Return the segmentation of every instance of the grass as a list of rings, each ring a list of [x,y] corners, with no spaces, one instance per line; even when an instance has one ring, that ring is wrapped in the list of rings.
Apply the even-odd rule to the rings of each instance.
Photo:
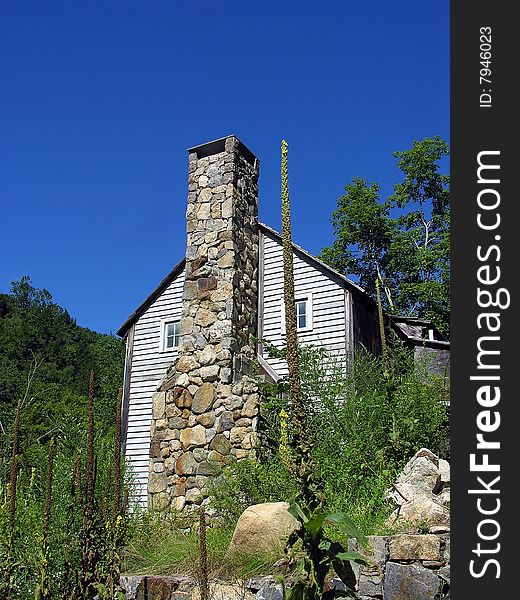
[[[199,538],[197,528],[187,529],[187,524],[174,517],[167,519],[159,515],[145,514],[135,526],[134,533],[124,552],[124,573],[135,575],[181,575],[197,577],[199,570]],[[228,580],[241,579],[263,575],[272,574],[276,569],[273,564],[283,556],[278,555],[228,556],[227,551],[235,527],[222,523],[214,523],[209,526],[206,533],[208,573],[210,579]]]

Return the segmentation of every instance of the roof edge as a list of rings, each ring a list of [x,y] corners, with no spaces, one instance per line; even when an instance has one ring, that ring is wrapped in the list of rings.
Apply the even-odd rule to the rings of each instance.
[[[185,266],[185,257],[182,260],[178,262],[172,270],[168,273],[154,290],[136,309],[125,321],[116,332],[117,336],[124,337],[130,328],[145,311],[173,280],[176,277],[181,273]]]

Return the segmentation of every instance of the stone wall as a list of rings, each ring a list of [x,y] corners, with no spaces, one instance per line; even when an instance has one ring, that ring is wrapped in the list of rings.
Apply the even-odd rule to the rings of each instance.
[[[450,596],[450,544],[449,531],[429,534],[399,534],[391,536],[370,536],[372,553],[366,557],[373,563],[367,568],[352,563],[356,578],[356,596],[358,600],[448,600]],[[196,600],[200,598],[197,580],[186,576],[165,577],[122,576],[121,584],[129,600],[143,600],[152,597],[158,600]],[[283,600],[282,586],[275,577],[268,576],[233,582],[211,581],[210,586],[211,597],[215,600]],[[326,580],[326,590],[338,590],[338,599],[346,588],[339,578],[333,577]],[[351,543],[350,548],[363,553],[355,543]]]
[[[437,533],[421,534],[399,534],[391,536],[369,536],[373,552],[367,556],[372,563],[369,567],[353,564],[356,576],[358,593],[360,600],[441,600],[449,598],[450,580],[450,538],[448,529],[439,527]],[[350,543],[350,549],[366,554],[356,543]]]
[[[179,357],[170,368],[160,389],[153,399],[148,493],[150,507],[162,510],[172,507],[179,512],[187,506],[201,504],[207,479],[233,458],[241,459],[254,451],[259,395],[249,372],[256,353],[250,337],[257,334],[258,226],[258,161],[235,136],[191,149],[189,155],[186,267],[180,334]]]

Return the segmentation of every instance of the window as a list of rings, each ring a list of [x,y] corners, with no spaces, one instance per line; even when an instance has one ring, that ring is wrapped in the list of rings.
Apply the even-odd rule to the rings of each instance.
[[[312,293],[307,294],[297,294],[295,301],[296,320],[298,332],[311,331],[313,327],[312,304]],[[285,311],[284,300],[282,296],[281,301],[281,305],[282,333],[285,334]]]
[[[300,330],[305,329],[307,325],[307,300],[299,300],[295,302],[297,329]]]
[[[171,350],[178,348],[179,344],[180,334],[180,321],[172,321],[163,323],[162,338],[162,350],[166,351]]]

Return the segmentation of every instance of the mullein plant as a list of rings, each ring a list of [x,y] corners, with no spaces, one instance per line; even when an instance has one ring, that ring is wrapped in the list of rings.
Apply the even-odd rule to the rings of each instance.
[[[207,561],[206,522],[205,508],[201,507],[199,514],[199,586],[200,600],[209,600],[209,588],[208,565]]]
[[[85,487],[83,510],[83,521],[80,534],[81,569],[79,573],[78,582],[80,597],[87,599],[92,598],[98,593],[96,585],[99,580],[99,569],[103,555],[103,534],[97,509],[95,494],[96,478],[96,461],[94,444],[95,436],[93,403],[94,405],[94,374],[91,370],[90,375],[88,397],[88,415]]]
[[[69,532],[65,541],[63,549],[64,563],[61,592],[63,600],[73,600],[79,596],[79,571],[76,566],[79,560],[79,550],[77,537],[71,534],[79,529],[78,503],[81,504],[82,494],[82,480],[81,475],[82,463],[80,454],[76,453],[74,457],[66,512],[67,514],[66,520],[67,532]]]
[[[288,146],[286,140],[281,141],[281,199],[286,345],[286,357],[288,368],[289,392],[289,410],[291,429],[289,440],[294,475],[299,490],[289,510],[300,522],[300,526],[289,538],[286,550],[294,567],[293,575],[284,581],[284,600],[326,600],[338,596],[355,598],[355,578],[350,561],[366,564],[365,558],[358,553],[346,551],[340,544],[329,539],[324,528],[330,525],[340,527],[347,536],[355,538],[364,547],[368,549],[368,541],[345,513],[327,514],[324,509],[325,500],[323,483],[317,475],[312,455],[312,441],[308,432],[303,394],[301,385],[295,302],[293,256],[288,178]],[[324,591],[326,575],[332,570],[336,573],[347,587],[347,591],[338,592],[334,590]]]
[[[122,390],[119,388],[117,397],[116,428],[113,455],[113,469],[108,468],[104,502],[104,508],[103,515],[105,520],[106,544],[104,555],[105,574],[97,584],[100,599],[113,600],[124,599],[125,595],[120,585],[121,557],[121,551],[126,538],[126,520],[127,502],[126,497],[121,498],[122,480],[122,464],[121,455],[122,433]],[[112,507],[109,503],[112,479],[113,478]]]
[[[48,455],[46,477],[45,496],[42,525],[42,541],[40,551],[40,558],[38,566],[39,576],[39,580],[36,586],[34,596],[36,600],[50,600],[51,596],[49,559],[50,555],[50,546],[49,541],[52,499],[53,466],[55,455],[55,446],[54,439],[50,439],[48,449]]]
[[[0,565],[0,600],[11,600],[12,594],[14,572],[16,568],[16,560],[14,554],[14,545],[16,532],[15,528],[16,524],[16,509],[18,474],[18,450],[20,430],[21,408],[23,401],[19,400],[16,407],[13,431],[13,437],[10,470],[9,482],[5,499],[5,508],[7,508],[7,529],[4,535],[2,555]]]

